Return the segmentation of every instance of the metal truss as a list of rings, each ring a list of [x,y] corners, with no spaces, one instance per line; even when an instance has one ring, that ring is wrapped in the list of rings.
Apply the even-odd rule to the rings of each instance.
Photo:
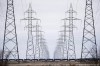
[[[42,59],[48,59],[49,58],[49,54],[47,46],[43,35],[43,30],[42,32],[41,27],[37,21],[36,23],[35,30],[34,30],[36,37],[35,35],[36,39],[35,37],[36,41],[34,42],[36,42],[35,47],[35,59],[39,59],[37,60]]]
[[[84,25],[83,34],[82,47],[81,55],[81,59],[85,59],[83,60],[88,59],[96,59],[97,57],[97,47],[96,40],[95,29],[94,22],[93,11],[92,4],[92,0],[86,0],[85,14]]]
[[[73,34],[74,29],[72,28],[76,28],[74,24],[72,23],[76,20],[81,20],[79,19],[74,17],[74,13],[78,13],[77,12],[73,10],[72,4],[70,4],[70,9],[65,13],[69,13],[69,17],[67,18],[62,19],[65,21],[65,25],[67,21],[69,21],[69,25],[64,26],[68,29],[67,32],[69,32],[68,39],[67,52],[67,58],[68,60],[72,59],[76,59],[75,47],[74,38],[74,32]]]
[[[40,42],[39,44],[40,39],[39,41],[40,36],[40,32],[42,32],[40,29],[39,23],[37,21],[36,23],[35,32],[34,30],[36,37],[35,35],[36,39],[35,50],[35,59],[40,59],[40,49],[41,51],[40,46]]]
[[[48,48],[47,46],[43,35],[41,31],[40,36],[40,43],[39,41],[40,45],[40,54],[41,52],[40,57],[42,59],[49,59],[49,55]]]
[[[76,13],[76,11],[73,10],[72,4],[70,5],[70,9],[66,13],[69,13],[69,17],[67,18],[61,19],[64,20],[64,25],[63,25],[63,28],[64,30],[60,31],[60,32],[62,32],[63,34],[62,34],[62,40],[61,40],[62,42],[59,43],[62,45],[63,48],[63,51],[62,52],[63,54],[61,54],[62,55],[62,59],[69,59],[70,60],[70,59],[76,59],[76,53],[75,52],[74,34],[73,34],[73,28],[75,28],[75,26],[73,25],[73,22],[74,20],[80,20],[80,19],[74,17],[73,15],[74,15],[74,13]],[[55,53],[58,53],[58,51],[56,51]],[[69,23],[66,22],[69,21]],[[58,44],[58,47],[59,47],[59,44]],[[69,24],[68,26],[67,24]],[[61,59],[61,56],[60,56]],[[58,48],[57,49],[58,50]],[[60,50],[60,48],[59,49]],[[68,34],[68,35],[67,35]],[[60,47],[61,47],[61,46]],[[58,54],[57,54],[58,55]],[[59,54],[60,55],[60,54]]]
[[[67,59],[67,43],[66,39],[67,41],[67,36],[66,31],[67,33],[66,28],[67,27],[63,27],[64,30],[60,31],[60,38],[58,40],[57,44],[58,44],[54,53],[54,59]],[[65,25],[64,24],[64,26],[65,26]]]
[[[18,45],[17,38],[16,27],[15,20],[14,9],[13,0],[7,0],[7,8],[6,15],[5,28],[4,35],[3,48],[2,58],[3,60],[6,59],[11,59],[18,60],[19,58]],[[9,56],[8,58],[6,57]],[[8,54],[10,55],[7,55]]]
[[[64,43],[63,40],[63,36],[60,36],[60,38],[58,40],[56,49],[54,53],[54,59],[64,59],[64,55],[62,54],[64,54],[63,49],[64,51],[64,45],[63,47]]]
[[[29,7],[27,11],[25,13],[29,16],[21,20],[27,20],[28,21],[28,25],[25,27],[28,28],[28,35],[27,46],[26,55],[26,59],[34,59],[35,57],[34,47],[33,40],[33,33],[32,35],[33,29],[35,26],[32,25],[32,22],[35,21],[40,20],[38,19],[33,17],[33,13],[37,13],[36,12],[32,10],[32,7],[30,3],[29,6]]]
[[[33,15],[31,14],[35,13],[36,13],[36,12],[32,10],[31,3],[29,7],[29,9],[24,13],[28,13],[28,17],[27,17],[21,20],[28,20],[28,25],[26,26],[28,29],[28,35],[27,48],[26,55],[26,59],[39,59],[37,60],[42,59],[48,59],[49,58],[49,54],[48,49],[45,43],[45,40],[44,40],[42,32],[44,31],[41,31],[41,27],[39,23],[41,20],[37,18],[33,17]],[[34,21],[34,24],[32,24],[32,21]]]

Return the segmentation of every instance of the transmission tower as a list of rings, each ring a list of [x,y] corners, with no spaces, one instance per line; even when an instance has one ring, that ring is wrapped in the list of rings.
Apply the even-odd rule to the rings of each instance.
[[[63,19],[65,22],[65,26],[63,27],[68,28],[69,35],[68,38],[68,43],[67,47],[68,45],[67,55],[67,59],[70,59],[68,60],[72,59],[76,59],[75,46],[74,39],[73,28],[75,28],[74,24],[73,26],[73,21],[75,20],[79,20],[79,19],[74,17],[74,13],[75,13],[77,12],[73,10],[72,4],[71,3],[70,8],[66,13],[69,13],[69,17],[64,19]],[[69,21],[69,25],[66,25],[66,23],[67,19]],[[65,31],[64,30],[64,32],[65,32]]]
[[[5,26],[4,37],[3,46],[3,50],[2,59],[7,59],[6,57],[8,53],[9,54],[9,58],[8,59],[12,59],[17,60],[19,59],[18,44],[17,40],[16,27],[15,20],[14,9],[13,0],[7,0],[7,6],[6,17]],[[10,55],[9,53],[10,51]]]
[[[90,58],[95,59],[97,58],[97,47],[96,40],[95,29],[94,22],[93,11],[92,4],[92,0],[86,0],[85,14],[84,24],[83,35],[82,45],[81,58],[84,59],[90,59],[88,58],[92,59]]]
[[[33,31],[37,34],[34,35],[36,35],[36,39],[35,48],[35,59],[40,59],[40,43],[39,42],[40,34],[41,30],[40,32],[40,27],[38,22],[36,22],[36,24],[35,31]]]
[[[40,56],[41,54],[40,58],[43,59],[49,59],[49,54],[47,46],[43,35],[41,31],[40,36],[40,50],[41,48],[40,53],[41,53]]]
[[[60,36],[57,43],[58,44],[55,51],[54,56],[55,59],[67,59],[67,36],[66,31],[67,33],[66,26],[66,22],[64,20],[63,30],[60,31]]]
[[[42,59],[48,59],[49,58],[49,54],[48,49],[45,43],[46,43],[42,33],[44,32],[41,30],[41,27],[37,21],[36,24],[35,31],[34,31],[36,34],[36,38],[35,51],[35,59],[39,59],[37,60]]]
[[[42,33],[44,31],[41,31],[41,27],[39,23],[40,21],[40,19],[33,17],[33,13],[37,14],[36,13],[36,12],[32,10],[31,4],[30,4],[28,9],[25,13],[29,14],[27,15],[29,16],[21,20],[27,20],[28,21],[28,25],[25,27],[28,28],[28,34],[27,47],[26,55],[26,59],[39,59],[37,60],[42,59],[47,59],[48,57],[48,50],[45,44],[44,39],[42,36],[43,36]]]
[[[72,4],[70,5],[70,9],[66,13],[69,13],[69,17],[67,18],[61,19],[64,20],[64,25],[63,28],[64,30],[61,31],[64,34],[62,35],[63,40],[62,40],[63,43],[61,43],[63,47],[63,52],[62,52],[63,54],[62,55],[63,55],[63,59],[69,59],[70,60],[70,59],[76,59],[76,53],[75,53],[74,34],[73,34],[73,28],[75,28],[75,26],[73,25],[73,22],[74,20],[80,20],[80,19],[76,18],[73,16],[75,12],[76,13],[76,11],[73,10]],[[68,26],[66,22],[69,21],[69,23],[68,23],[69,25]],[[69,34],[67,35],[67,33]],[[68,36],[68,39],[67,39]],[[68,40],[68,41],[67,40]],[[68,44],[67,44],[68,43]]]
[[[27,17],[21,20],[27,20],[28,21],[28,25],[25,27],[28,28],[28,35],[27,46],[26,55],[26,59],[35,59],[34,45],[33,42],[33,34],[32,36],[33,28],[36,27],[32,25],[32,23],[33,19],[35,21],[40,20],[38,19],[33,17],[33,13],[37,13],[36,12],[32,10],[31,4],[29,4],[29,8],[28,9],[25,13],[27,13],[28,17]]]
[[[64,51],[63,44],[64,44],[63,39],[63,35],[60,31],[61,34],[59,39],[58,40],[57,44],[58,44],[54,53],[54,59],[64,59],[64,55],[62,54],[64,54],[63,49]]]

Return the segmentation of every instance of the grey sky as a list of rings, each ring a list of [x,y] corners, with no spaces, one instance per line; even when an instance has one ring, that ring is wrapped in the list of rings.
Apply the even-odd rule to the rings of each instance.
[[[77,13],[76,17],[82,19],[82,22],[79,21],[74,23],[77,27],[78,28],[74,30],[75,41],[76,47],[76,52],[77,58],[80,58],[80,55],[82,40],[83,27],[85,7],[85,0],[14,0],[15,11],[16,23],[17,29],[17,33],[19,48],[20,58],[25,58],[26,49],[27,39],[27,30],[24,29],[24,28],[27,24],[28,23],[23,21],[21,22],[20,23],[20,19],[24,18],[24,13],[28,8],[30,2],[32,5],[33,11],[34,9],[37,13],[37,17],[41,19],[42,23],[41,21],[42,30],[45,32],[45,36],[47,44],[50,54],[50,58],[53,58],[54,51],[57,44],[57,39],[59,38],[59,34],[58,31],[61,31],[60,26],[62,26],[62,23],[61,18],[62,20],[65,16],[65,10],[66,12],[69,8],[71,2],[73,6],[73,9],[78,12]],[[97,43],[99,47],[100,45],[100,29],[99,31],[100,25],[100,0],[93,0],[94,17],[95,21],[96,34],[97,38]],[[4,27],[6,11],[6,0],[0,0],[0,49],[2,49],[3,39],[4,31]]]

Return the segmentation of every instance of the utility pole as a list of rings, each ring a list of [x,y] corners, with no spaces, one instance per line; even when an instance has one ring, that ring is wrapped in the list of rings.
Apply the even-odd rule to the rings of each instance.
[[[75,13],[77,12],[73,10],[72,4],[71,3],[70,8],[66,13],[69,13],[69,17],[67,18],[61,19],[64,20],[64,34],[66,35],[66,32],[69,32],[68,41],[67,49],[68,50],[64,52],[67,52],[67,58],[68,60],[72,59],[76,59],[75,46],[74,39],[73,28],[75,28],[74,24],[73,26],[73,21],[76,20],[81,20],[79,19],[74,17],[74,13]],[[66,25],[66,22],[69,21],[69,25]],[[64,42],[65,44],[67,40],[65,39],[64,38]],[[68,30],[67,31],[67,29],[68,29]],[[66,37],[67,36],[65,36],[65,37]]]
[[[97,47],[96,40],[95,29],[94,22],[93,11],[92,4],[92,0],[86,0],[85,14],[84,25],[83,34],[82,47],[81,55],[81,59],[85,59],[83,60],[88,59],[97,59]]]
[[[3,50],[2,59],[10,59],[19,60],[19,56],[18,47],[17,37],[16,28],[15,20],[14,9],[13,0],[7,0],[7,6],[6,17],[5,26],[4,37],[3,46]],[[9,56],[10,57],[6,58],[7,55],[5,54],[9,54]],[[9,53],[10,51],[10,55]]]
[[[27,46],[26,55],[26,59],[35,59],[35,51],[33,41],[33,33],[32,35],[33,29],[35,26],[32,25],[32,21],[38,21],[39,19],[33,17],[33,13],[37,13],[36,12],[32,10],[32,8],[31,4],[29,4],[29,8],[28,9],[25,13],[29,14],[27,15],[29,16],[21,20],[27,20],[28,21],[28,25],[25,27],[28,28],[28,35]]]

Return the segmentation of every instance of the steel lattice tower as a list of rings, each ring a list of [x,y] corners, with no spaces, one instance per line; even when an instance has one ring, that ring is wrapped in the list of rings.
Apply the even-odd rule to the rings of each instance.
[[[63,49],[64,51],[63,44],[64,44],[63,39],[64,36],[63,36],[62,32],[60,32],[61,34],[59,39],[58,40],[57,44],[58,44],[54,53],[54,59],[64,59],[64,54]]]
[[[64,34],[66,34],[66,32],[69,32],[68,39],[67,51],[64,52],[67,52],[67,59],[70,59],[68,60],[72,59],[76,59],[75,46],[74,39],[73,28],[75,28],[74,24],[73,26],[73,21],[76,20],[81,20],[79,19],[74,17],[74,13],[75,13],[77,12],[73,10],[72,4],[71,3],[70,8],[66,13],[69,13],[69,17],[67,18],[62,19],[64,20],[64,25],[65,31],[64,29]],[[69,21],[69,25],[66,25],[66,22]],[[66,42],[66,39],[65,40]]]
[[[70,9],[66,13],[69,13],[69,17],[67,18],[61,19],[64,20],[64,25],[63,28],[65,30],[59,31],[62,32],[62,35],[60,39],[60,44],[61,46],[58,47],[60,51],[56,51],[56,53],[62,52],[61,53],[64,53],[59,55],[64,55],[59,58],[62,58],[62,59],[69,59],[70,60],[70,59],[76,59],[76,53],[75,53],[74,34],[73,34],[73,28],[75,28],[75,26],[73,25],[73,22],[74,20],[80,20],[80,19],[74,17],[74,13],[76,13],[76,11],[73,10],[72,4],[70,5]],[[67,23],[69,21],[69,23]],[[69,34],[67,35],[67,33]],[[63,48],[61,49],[61,47]],[[61,51],[61,50],[63,50]],[[68,24],[68,25],[67,25]],[[68,37],[68,38],[67,37]],[[57,50],[58,50],[58,49]],[[57,54],[56,54],[57,55]]]
[[[66,31],[67,33],[66,25],[66,21],[64,21],[63,30],[60,31],[60,36],[57,43],[58,44],[54,53],[54,58],[57,59],[67,59],[67,36],[68,38]]]
[[[14,9],[13,0],[7,0],[7,8],[6,15],[5,28],[4,35],[3,48],[3,52],[2,59],[6,59],[6,54],[8,54],[10,52],[9,58],[7,59],[13,59],[18,60],[19,58],[18,45],[17,39],[16,28],[15,20]]]
[[[40,23],[36,22],[36,28],[35,26],[36,31],[35,29],[36,36],[36,40],[35,51],[35,59],[40,59],[40,41],[39,43],[40,39],[39,41],[40,35],[40,31],[41,33],[39,24]]]
[[[47,59],[49,57],[48,52],[47,45],[46,47],[45,43],[42,33],[44,31],[41,31],[41,27],[39,23],[40,21],[40,19],[33,17],[33,13],[37,13],[36,12],[32,10],[31,4],[30,3],[29,8],[25,13],[28,13],[28,17],[27,17],[21,20],[28,20],[28,25],[26,26],[28,29],[28,34],[27,47],[26,55],[26,59],[39,59],[37,60],[42,59]],[[35,23],[32,22],[33,20],[34,22]]]
[[[48,52],[48,50],[45,44],[44,39],[42,36],[43,36],[42,33],[44,31],[41,31],[41,27],[39,23],[40,21],[40,19],[33,17],[33,13],[37,13],[36,12],[32,10],[31,4],[29,5],[29,9],[25,12],[28,13],[28,17],[27,17],[21,20],[28,20],[28,25],[26,26],[28,29],[28,35],[27,48],[26,55],[26,59],[39,59],[37,60],[42,59],[47,59],[49,57]],[[34,25],[33,22],[32,21],[34,21]]]
[[[40,46],[40,50],[41,48],[40,53],[40,59],[49,59],[49,54],[47,46],[43,35],[41,31],[40,36],[40,40],[39,38],[40,42],[39,40]]]
[[[32,10],[31,4],[30,4],[28,9],[25,13],[29,14],[27,15],[29,16],[21,20],[27,20],[28,21],[28,25],[25,27],[28,28],[28,35],[27,46],[26,55],[26,59],[35,59],[34,45],[33,42],[33,34],[32,36],[33,28],[36,27],[32,25],[32,21],[35,20],[36,21],[40,19],[38,19],[33,17],[33,13],[37,13],[36,12]]]
[[[96,40],[95,29],[94,22],[93,11],[92,4],[92,0],[86,0],[85,14],[84,24],[83,35],[82,45],[81,58],[84,59],[90,59],[88,58],[96,59],[97,57],[97,47]]]
[[[36,37],[36,41],[34,42],[36,42],[35,47],[35,59],[39,59],[37,60],[42,59],[48,59],[49,58],[49,54],[48,49],[45,43],[45,39],[43,37],[43,33],[42,35],[43,31],[41,31],[41,27],[39,23],[38,22],[37,20],[35,27],[35,30],[34,31],[36,36],[34,37]]]

